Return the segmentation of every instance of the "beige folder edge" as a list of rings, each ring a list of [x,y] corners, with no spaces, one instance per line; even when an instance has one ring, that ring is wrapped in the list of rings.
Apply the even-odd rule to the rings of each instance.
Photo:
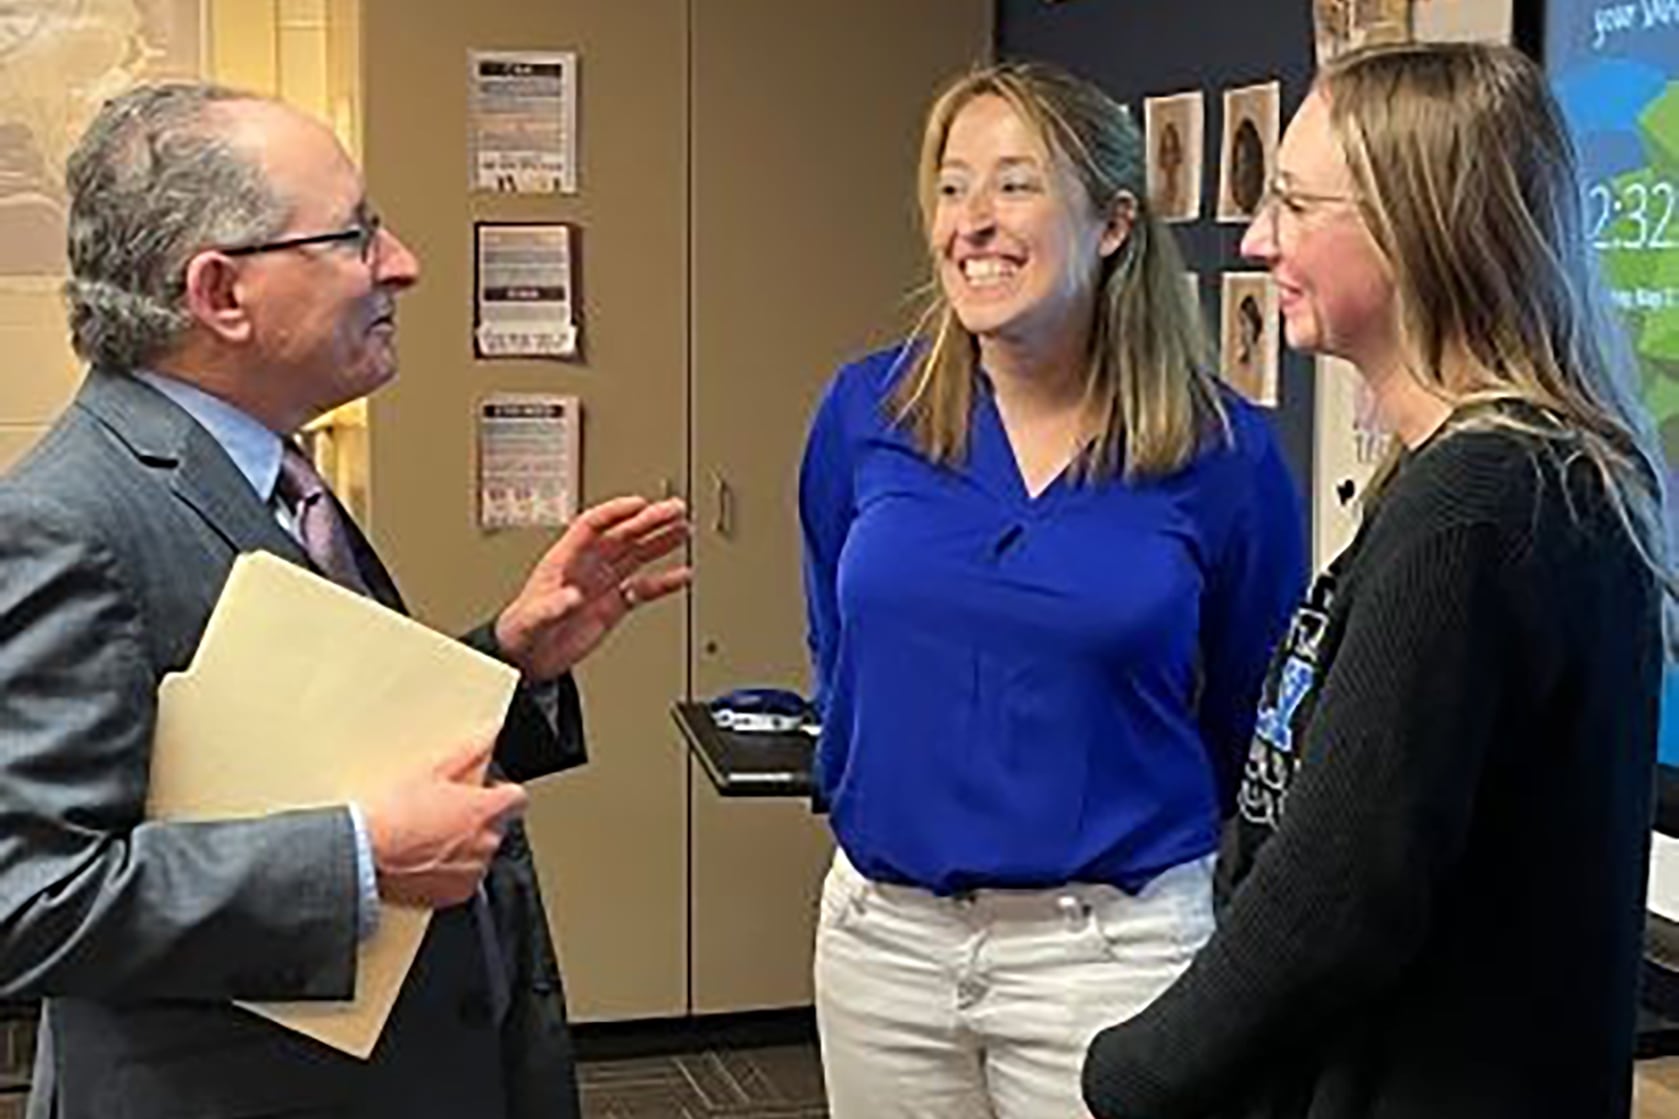
[[[451,753],[465,741],[499,729],[518,678],[515,670],[370,600],[271,554],[246,553],[236,561],[189,669],[166,677],[160,689],[147,816],[166,821],[196,821],[250,817],[291,809],[347,804]],[[350,1001],[248,1002],[239,1005],[363,1060],[372,1052],[431,918],[428,910],[381,903],[378,930],[358,947],[355,993]]]

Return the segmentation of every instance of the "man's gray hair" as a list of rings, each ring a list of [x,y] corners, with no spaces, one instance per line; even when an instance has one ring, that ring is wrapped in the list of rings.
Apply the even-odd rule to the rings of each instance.
[[[138,368],[163,354],[191,324],[184,307],[185,267],[194,254],[207,247],[249,244],[272,238],[285,227],[288,208],[274,192],[257,160],[234,146],[210,116],[214,103],[264,100],[256,95],[205,83],[169,83],[139,87],[105,103],[82,137],[67,164],[69,281],[64,286],[73,348],[88,362],[117,369]]]

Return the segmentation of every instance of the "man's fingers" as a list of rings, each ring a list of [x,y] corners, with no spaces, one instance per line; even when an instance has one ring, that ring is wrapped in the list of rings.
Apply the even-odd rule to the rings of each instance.
[[[646,510],[650,506],[646,499],[635,494],[607,500],[585,509],[570,522],[558,539],[549,548],[538,565],[546,564],[558,556],[563,557],[581,554],[586,551],[621,550],[609,544],[608,535]],[[611,559],[610,555],[601,558]]]
[[[476,781],[480,779],[492,755],[496,739],[495,733],[489,733],[469,741],[458,747],[438,763],[434,771],[441,777],[455,781]]]
[[[610,563],[616,563],[637,550],[644,541],[672,531],[679,533],[678,540],[686,538],[686,504],[679,498],[669,498],[646,506],[641,511],[620,521],[604,531],[598,543],[602,558]]]
[[[498,781],[482,790],[486,799],[485,804],[497,826],[504,826],[513,820],[522,816],[528,804],[528,794],[520,783],[506,781]]]
[[[672,498],[652,503],[637,495],[611,499],[591,507],[576,517],[539,562],[539,566],[557,562],[568,568],[580,561],[597,570],[611,570],[629,554],[641,538],[683,520],[686,507],[680,498]]]
[[[692,581],[692,569],[684,566],[637,577],[627,581],[628,597],[639,605],[657,600],[685,587]]]
[[[574,519],[566,534],[570,535],[580,530],[589,535],[605,536],[657,506],[639,495],[626,495],[603,501],[584,510]]]
[[[630,551],[628,567],[632,570],[657,560],[678,550],[687,542],[691,534],[691,525],[684,520],[663,527],[638,539]]]

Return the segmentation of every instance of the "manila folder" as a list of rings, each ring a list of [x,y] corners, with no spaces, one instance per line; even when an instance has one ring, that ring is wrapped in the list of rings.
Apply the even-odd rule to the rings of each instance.
[[[446,756],[470,738],[496,733],[518,680],[516,670],[271,553],[255,552],[237,559],[189,668],[162,681],[148,795],[148,817],[161,820],[196,821],[251,817],[285,810],[346,804]],[[428,925],[429,910],[381,903],[377,932],[359,944],[354,997],[347,1001],[250,1002],[240,1005],[363,1060],[372,1052]]]

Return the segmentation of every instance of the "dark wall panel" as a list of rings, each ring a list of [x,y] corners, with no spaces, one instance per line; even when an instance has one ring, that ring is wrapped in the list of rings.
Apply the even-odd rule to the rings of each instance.
[[[1302,0],[1162,0],[1129,3],[1122,0],[998,0],[996,31],[998,58],[1037,58],[1056,62],[1091,80],[1128,105],[1141,125],[1143,97],[1201,88],[1206,98],[1202,220],[1172,226],[1189,265],[1201,278],[1203,304],[1216,335],[1221,273],[1252,268],[1238,255],[1242,227],[1214,222],[1218,181],[1217,146],[1222,133],[1222,90],[1277,78],[1282,84],[1282,119],[1285,123],[1307,91],[1314,66],[1310,6]],[[1280,372],[1281,405],[1272,419],[1305,503],[1312,459],[1313,362],[1285,350]]]

